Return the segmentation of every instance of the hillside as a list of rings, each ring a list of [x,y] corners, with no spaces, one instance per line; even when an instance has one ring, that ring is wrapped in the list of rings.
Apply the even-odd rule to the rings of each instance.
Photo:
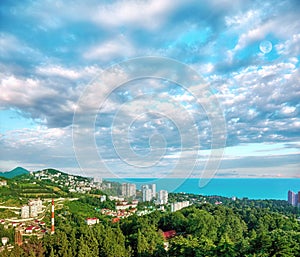
[[[0,177],[6,178],[10,179],[8,178],[13,178],[18,176],[25,175],[30,173],[29,171],[21,167],[17,167],[12,170],[7,172],[0,172]]]

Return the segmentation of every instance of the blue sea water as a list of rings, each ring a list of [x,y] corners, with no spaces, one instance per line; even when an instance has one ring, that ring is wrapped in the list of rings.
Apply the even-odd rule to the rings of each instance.
[[[287,200],[288,189],[296,192],[300,191],[300,178],[229,178],[224,179],[220,178],[214,178],[207,184],[203,187],[199,186],[200,179],[196,178],[183,179],[179,178],[130,178],[118,179],[112,178],[107,180],[123,183],[133,183],[137,185],[137,189],[140,189],[143,184],[149,184],[156,183],[157,191],[163,189],[169,192],[181,192],[205,195],[218,195],[228,197],[237,196],[235,197],[241,198],[246,197],[250,199],[270,199]]]

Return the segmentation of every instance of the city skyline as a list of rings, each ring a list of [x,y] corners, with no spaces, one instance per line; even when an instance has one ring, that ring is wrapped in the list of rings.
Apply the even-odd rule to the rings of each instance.
[[[170,58],[189,67],[197,73],[209,87],[210,96],[217,100],[224,122],[226,139],[219,167],[213,176],[222,178],[241,177],[285,177],[300,178],[300,83],[299,79],[300,35],[299,2],[295,0],[279,1],[238,1],[233,5],[231,1],[161,1],[118,1],[111,3],[93,1],[88,5],[76,1],[72,4],[63,1],[47,2],[34,2],[2,1],[0,5],[1,24],[0,31],[0,125],[0,171],[7,171],[20,166],[32,171],[51,167],[70,173],[104,177],[159,177],[169,177],[177,163],[181,160],[179,170],[183,177],[202,177],[210,154],[214,127],[205,108],[205,96],[198,98],[183,86],[170,78],[170,81],[160,79],[159,73],[152,77],[127,82],[128,75],[118,68],[119,63],[144,56],[152,56]],[[73,116],[75,109],[85,118],[90,110],[97,110],[93,129],[82,133],[95,139],[95,144],[99,159],[91,159],[87,149],[85,167],[81,170],[74,152]],[[114,76],[106,78],[108,84],[122,82],[103,102],[89,102],[84,111],[78,109],[78,102],[90,84],[110,67],[116,67]],[[118,152],[116,148],[120,142],[126,142],[137,157],[145,157],[145,162],[136,164],[130,161],[132,157],[127,149]],[[101,97],[110,90],[100,83],[95,94]],[[190,140],[192,126],[196,130],[197,141]],[[100,160],[110,173],[100,170],[96,163]],[[82,144],[84,150],[92,146]],[[193,122],[191,127],[188,121],[189,116]]]

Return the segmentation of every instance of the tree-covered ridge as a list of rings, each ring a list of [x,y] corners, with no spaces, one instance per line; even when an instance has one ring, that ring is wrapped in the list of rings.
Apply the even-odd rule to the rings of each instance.
[[[84,256],[122,257],[129,256],[140,257],[163,256],[193,256],[197,257],[204,256],[277,256],[296,257],[300,256],[300,223],[292,211],[285,214],[275,211],[281,209],[286,204],[281,201],[257,201],[254,205],[251,201],[246,200],[242,202],[232,201],[219,206],[208,202],[204,204],[196,204],[173,213],[156,211],[148,215],[140,216],[134,215],[113,224],[107,217],[99,215],[100,223],[93,226],[86,226],[81,212],[68,212],[67,216],[62,215],[66,210],[57,211],[56,220],[56,231],[54,235],[47,235],[40,241],[33,238],[21,248],[17,247],[11,252],[3,251],[0,256]],[[176,236],[168,240],[168,252],[164,248],[163,231],[176,230]],[[98,203],[85,199],[77,203],[93,206]],[[261,205],[269,206],[265,208],[258,207]],[[226,202],[225,198],[221,200]]]

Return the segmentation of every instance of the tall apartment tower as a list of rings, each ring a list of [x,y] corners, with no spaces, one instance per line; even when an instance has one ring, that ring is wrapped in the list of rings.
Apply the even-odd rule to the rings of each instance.
[[[151,201],[153,196],[152,191],[149,187],[149,185],[143,185],[142,188],[142,192],[143,202],[150,201]]]
[[[127,197],[131,197],[136,195],[136,185],[134,184],[127,183],[123,183],[122,186],[122,195]]]
[[[300,192],[299,190],[298,194],[294,193],[293,191],[289,190],[288,193],[288,203],[292,205],[292,206],[296,206],[300,207]]]
[[[155,198],[156,198],[156,184],[152,184],[151,187],[152,193],[152,197]]]
[[[160,190],[158,193],[158,203],[161,204],[167,204],[168,202],[168,192],[165,190]]]
[[[288,203],[294,206],[295,204],[295,193],[293,191],[289,190],[288,193]]]

